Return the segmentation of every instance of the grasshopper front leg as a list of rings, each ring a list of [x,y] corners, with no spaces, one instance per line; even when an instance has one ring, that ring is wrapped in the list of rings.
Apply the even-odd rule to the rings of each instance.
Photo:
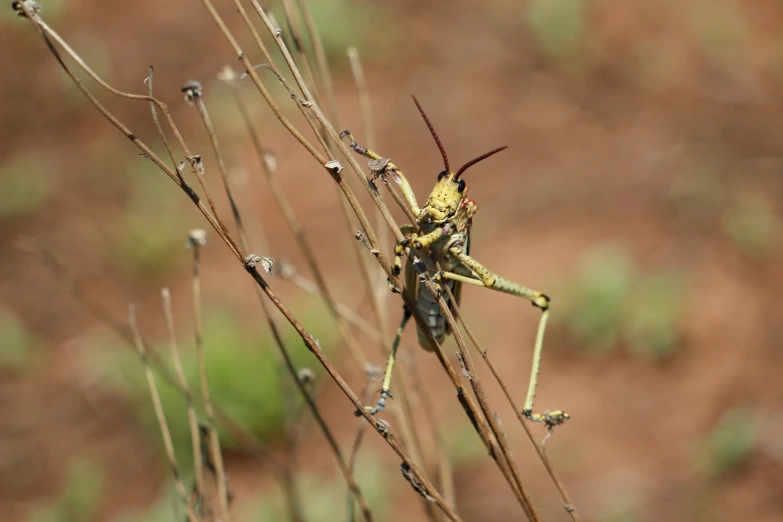
[[[446,278],[491,289],[525,298],[542,311],[536,338],[528,390],[522,413],[531,421],[544,422],[550,429],[555,426],[561,424],[570,418],[569,414],[561,410],[549,411],[542,413],[532,413],[542,354],[544,333],[549,315],[549,297],[541,292],[523,286],[493,273],[472,257],[462,252],[461,246],[450,247],[449,252],[454,256],[466,267],[471,270],[475,277],[461,275],[447,271],[438,273],[435,279]]]
[[[400,186],[402,193],[411,209],[412,213],[417,217],[421,215],[421,209],[419,208],[415,194],[410,184],[400,169],[394,163],[390,162],[386,166],[385,170],[390,171],[394,173],[395,179]],[[380,160],[384,158],[378,154],[366,148],[359,145],[355,140],[350,131],[346,130],[340,133],[339,138],[348,138],[350,141],[350,147],[357,153],[372,160]]]

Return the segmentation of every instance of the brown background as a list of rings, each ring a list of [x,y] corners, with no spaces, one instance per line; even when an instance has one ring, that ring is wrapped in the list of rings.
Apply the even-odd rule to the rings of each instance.
[[[354,42],[364,54],[381,152],[404,168],[422,202],[441,168],[439,156],[408,95],[414,92],[427,110],[455,166],[501,144],[510,148],[465,174],[478,207],[471,251],[492,270],[551,295],[553,312],[537,399],[540,408],[563,407],[574,418],[548,442],[549,453],[586,520],[779,520],[783,515],[783,410],[780,292],[783,288],[780,210],[783,158],[780,95],[783,79],[783,7],[776,1],[558,1],[497,2],[340,2],[331,9],[320,8],[334,62],[342,128],[362,129],[356,95],[342,47]],[[181,246],[189,229],[205,225],[177,190],[71,88],[31,27],[5,8],[0,33],[0,169],[0,178],[27,187],[18,195],[0,194],[5,209],[32,193],[34,202],[0,217],[0,304],[28,333],[33,362],[20,372],[4,368],[0,378],[0,519],[25,520],[60,494],[73,456],[85,455],[102,468],[106,483],[92,518],[107,521],[132,508],[152,504],[168,486],[157,433],[143,428],[132,412],[135,406],[91,373],[97,338],[110,337],[38,260],[14,247],[19,235],[36,237],[62,260],[93,297],[121,317],[133,300],[149,338],[165,338],[158,299],[160,286],[172,287],[182,339],[190,336],[188,254]],[[44,3],[46,20],[118,88],[143,93],[147,65],[156,66],[156,94],[169,104],[183,131],[217,176],[200,124],[177,90],[193,77],[204,83],[218,125],[256,244],[263,224],[272,256],[304,264],[262,177],[226,92],[212,79],[233,55],[198,1]],[[584,268],[608,244],[622,250],[633,269],[627,287],[660,270],[679,275],[668,355],[660,360],[638,355],[639,336],[629,340],[618,320],[606,319],[618,337],[590,351],[576,327],[580,313],[603,315],[588,303],[575,310],[579,275],[586,270],[598,286],[622,267]],[[261,133],[277,155],[282,181],[341,301],[366,310],[352,246],[329,179],[282,130],[247,85]],[[495,466],[483,456],[435,359],[419,350],[410,331],[402,349],[414,354],[450,436],[468,439],[472,454],[459,457],[455,472],[459,511],[465,520],[511,520],[522,516]],[[522,403],[537,315],[526,302],[469,287],[463,308]],[[205,300],[234,310],[243,328],[258,330],[260,321],[251,287],[225,248],[215,242],[205,253]],[[567,520],[559,499],[495,385],[489,385],[530,491],[545,520]],[[399,475],[394,454],[370,436],[363,453],[379,467],[386,490],[377,510],[389,520],[423,519],[419,502]],[[228,456],[238,518],[264,521],[249,507],[276,491],[267,469],[237,451]],[[341,480],[320,434],[310,425],[300,451],[300,464],[311,479],[302,496],[316,512],[324,494],[316,485]],[[718,459],[708,442],[727,412],[743,412],[730,426],[726,452],[750,438],[739,464],[712,476],[703,462]],[[350,404],[327,382],[320,402],[344,446],[356,430]],[[146,105],[102,95],[102,99],[149,143],[156,141]],[[145,230],[172,228],[158,263],[142,269]],[[273,287],[296,309],[307,309],[308,298],[281,280],[272,280]],[[340,352],[334,356],[358,390],[363,378]],[[223,13],[239,28],[229,2],[219,2]],[[398,302],[390,300],[390,321],[399,321]],[[173,520],[169,493],[162,518]],[[141,178],[147,199],[133,196]],[[129,214],[141,221],[138,230],[126,224]]]

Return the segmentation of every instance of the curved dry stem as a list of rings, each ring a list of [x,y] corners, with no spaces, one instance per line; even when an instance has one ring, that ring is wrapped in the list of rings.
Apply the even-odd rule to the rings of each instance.
[[[223,232],[223,237],[230,242],[233,249],[237,248],[224,226],[202,178],[203,170],[199,168],[200,164],[200,157],[192,155],[177,127],[166,105],[150,95],[140,95],[125,92],[115,88],[104,80],[88,66],[80,56],[50,27],[36,14],[32,14],[31,18],[41,34],[45,37],[49,46],[53,48],[49,38],[55,40],[78,65],[95,81],[102,87],[111,93],[121,97],[133,100],[146,101],[151,103],[158,107],[165,115],[169,125],[183,150],[193,172],[201,185],[209,204],[215,221]],[[175,169],[179,175],[179,170],[175,164]],[[59,58],[64,67],[64,62]],[[149,86],[151,91],[151,80]]]
[[[227,482],[215,419],[215,415],[210,392],[203,341],[203,335],[201,301],[200,260],[200,248],[205,244],[197,239],[191,234],[190,246],[193,253],[193,263],[192,282],[193,314],[195,341],[199,370],[202,397],[207,420],[206,429],[210,451],[215,470],[221,516],[226,520],[230,522],[229,501]]]
[[[184,391],[191,437],[195,477],[196,506],[203,505],[204,498],[204,481],[203,464],[201,456],[201,438],[198,425],[198,421],[189,387],[183,369],[175,334],[171,301],[171,296],[168,288],[163,288],[161,292],[166,326],[169,336],[171,354],[177,376],[180,386]]]
[[[523,415],[522,410],[517,404],[504,381],[497,371],[486,350],[482,348],[472,331],[464,320],[460,310],[448,285],[445,285],[455,316],[488,367],[496,381],[500,386],[507,400],[511,406],[530,441],[558,491],[564,503],[564,508],[569,514],[574,522],[580,522],[581,519],[562,482],[557,475],[551,462],[542,445],[538,443]]]
[[[256,286],[260,303],[275,342],[283,358],[285,365],[294,379],[299,390],[334,453],[349,488],[356,498],[361,508],[367,522],[372,522],[373,516],[365,499],[353,476],[352,472],[345,462],[335,438],[320,413],[319,409],[302,382],[298,377],[296,368],[284,343],[281,335],[259,287]],[[230,187],[222,155],[211,119],[202,98],[200,93],[192,98],[201,117],[216,156],[224,188],[231,205],[238,232],[240,243],[244,249],[248,249],[247,237],[241,217]]]
[[[133,334],[134,339],[143,367],[155,413],[163,439],[165,451],[175,480],[176,489],[184,505],[189,522],[198,522],[199,518],[193,510],[190,504],[189,497],[182,481],[177,464],[170,432],[167,423],[160,396],[152,369],[148,363],[146,349],[138,330],[136,322],[135,306],[129,305],[129,326]]]

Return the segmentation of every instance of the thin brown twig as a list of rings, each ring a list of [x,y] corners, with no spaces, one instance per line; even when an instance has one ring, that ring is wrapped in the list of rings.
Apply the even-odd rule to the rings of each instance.
[[[376,143],[372,105],[364,71],[358,50],[354,47],[348,47],[347,52],[355,84],[357,89],[365,139],[368,149],[376,150]],[[378,237],[381,245],[388,245],[390,241],[388,228],[384,227],[383,217],[380,211],[376,207],[376,225],[378,229]],[[386,286],[385,276],[379,266],[378,279],[375,290],[378,295],[385,296]],[[386,300],[382,298],[379,302],[382,308],[380,312],[385,318],[386,308]],[[379,198],[383,199],[383,195],[379,194]],[[303,0],[297,0],[303,3]]]
[[[378,430],[378,425],[373,417],[363,411],[362,406],[359,400],[325,357],[315,342],[271,290],[254,266],[243,263],[245,269],[295,328],[311,351],[316,355],[322,365],[367,420]],[[390,432],[384,431],[385,439],[403,460],[405,474],[414,484],[418,491],[424,492],[436,502],[440,508],[449,514],[449,518],[453,520],[459,519],[412,461]],[[155,163],[173,180],[177,182],[176,176],[141,142],[121,123],[102,107],[89,92],[84,92],[101,113],[127,136],[143,151],[149,154]],[[471,402],[470,397],[461,392],[462,388],[436,342],[430,335],[429,341],[436,347],[442,364],[446,367],[457,387],[461,401],[466,406],[475,423],[479,423],[474,406],[470,407]],[[355,197],[350,202],[368,236],[371,243],[377,244],[377,239]],[[240,50],[232,37],[208,0],[202,0],[235,49]],[[24,0],[19,7],[29,19],[39,18],[32,11],[32,5]],[[361,177],[358,165],[344,146],[339,144],[344,156],[348,159],[356,173]],[[215,229],[220,233],[222,230],[200,204],[199,207]],[[394,226],[392,216],[384,214],[386,220],[399,235],[399,227]],[[386,272],[391,275],[389,264],[382,256],[378,256]],[[254,83],[261,84],[251,67],[246,67]],[[87,91],[61,60],[61,64],[75,80],[82,90]],[[326,126],[334,143],[340,143],[335,131]],[[299,140],[318,159],[318,153],[311,147],[307,147],[306,140]],[[45,38],[47,44],[59,60],[59,55],[49,40]],[[319,121],[323,120],[323,116],[316,107],[314,112]],[[237,53],[245,66],[248,62],[241,51]],[[227,245],[232,246],[232,241],[221,234],[221,237]],[[423,326],[422,318],[414,314],[418,323]],[[295,129],[289,128],[293,135],[301,137]],[[329,171],[337,171],[338,169],[328,166]],[[199,204],[198,200],[191,197],[195,204]],[[488,441],[486,434],[482,433],[484,440]],[[353,196],[345,190],[347,196]],[[36,25],[42,33],[40,26]]]
[[[241,259],[241,255],[230,238],[225,235],[224,227],[220,223],[201,202],[199,197],[185,182],[178,170],[174,171],[167,167],[157,155],[126,126],[105,108],[85,86],[65,62],[53,42],[52,37],[59,43],[66,43],[44,23],[31,4],[31,0],[25,0],[18,3],[25,17],[30,20],[43,39],[52,54],[71,79],[99,112],[105,117],[141,150],[144,156],[154,162],[173,181],[184,191],[215,230],[226,242],[236,256]],[[102,86],[114,94],[123,97],[151,102],[164,112],[176,135],[181,138],[171,117],[166,106],[156,99],[147,96],[133,95],[119,91],[107,84],[88,67],[83,61],[71,48],[66,46],[66,50],[73,59],[84,68],[86,72]]]
[[[306,24],[309,38],[320,68],[317,75],[303,49],[298,48],[304,66],[311,78],[321,80],[315,83],[316,91],[321,90],[326,92],[328,97],[331,123],[337,124],[337,109],[333,84],[331,80],[331,73],[319,32],[313,21],[306,3],[297,1],[303,16],[310,22]],[[421,448],[421,439],[413,415],[413,409],[410,398],[413,389],[406,369],[400,367],[398,374],[402,415],[397,416],[404,441],[408,441],[408,447],[414,461],[425,464]],[[360,242],[354,242],[353,246],[361,271],[362,276],[380,332],[380,347],[383,354],[388,357],[390,349],[383,340],[388,340],[388,327],[384,296],[380,294],[374,280],[369,258]],[[291,0],[284,0],[287,6],[286,15],[294,33],[294,43],[302,41]],[[355,219],[350,210],[349,199],[337,193],[346,223],[351,231],[355,230]],[[295,77],[298,77],[295,64],[286,51],[284,42],[278,39],[278,45]],[[438,517],[430,503],[423,499],[428,516],[433,522]],[[382,227],[379,235],[384,243],[388,241],[388,228]],[[387,287],[382,269],[379,268],[380,282],[385,292]],[[361,75],[361,67],[357,56],[351,65],[355,70],[358,66]],[[361,109],[366,114],[372,110],[366,102]],[[381,212],[376,207],[376,218],[382,223]],[[326,136],[327,131],[323,123],[318,130]],[[365,122],[371,127],[371,117],[364,117]],[[319,99],[311,99],[312,104],[319,105]],[[367,95],[364,100],[370,101]],[[442,463],[438,462],[439,469]],[[306,97],[307,92],[303,89]]]
[[[438,466],[440,478],[440,486],[443,493],[444,497],[451,506],[456,506],[456,493],[452,465],[445,451],[445,442],[437,424],[437,418],[435,408],[430,399],[430,395],[424,387],[424,381],[421,377],[415,364],[410,364],[410,369],[413,379],[414,389],[418,396],[423,408],[425,421],[428,425],[434,442],[436,447],[437,458],[436,462]]]
[[[168,426],[154,375],[147,358],[146,348],[140,336],[136,322],[135,306],[131,304],[129,308],[129,326],[133,334],[135,343],[144,368],[145,375],[156,416],[163,439],[165,451],[174,477],[177,491],[184,505],[188,520],[192,522],[197,522],[199,518],[191,507],[189,497],[181,478],[177,464],[170,432]]]
[[[165,104],[151,96],[128,93],[117,89],[110,85],[91,69],[71,47],[50,27],[36,14],[32,12],[28,4],[29,0],[20,3],[23,7],[25,14],[33,20],[36,27],[44,37],[50,49],[55,50],[50,38],[56,41],[79,66],[94,80],[102,87],[115,95],[132,100],[146,101],[152,103],[160,109],[166,117],[169,125],[183,150],[194,174],[201,185],[212,211],[211,221],[220,233],[227,241],[238,257],[243,258],[242,254],[228,232],[218,214],[203,179],[203,170],[200,163],[200,157],[191,153],[179,131]],[[126,135],[133,140],[134,135],[126,131]],[[175,166],[179,179],[182,180],[179,169]],[[167,169],[167,174],[173,178],[174,174]],[[72,79],[79,81],[71,73]],[[58,59],[64,65],[57,52]],[[201,210],[206,213],[206,208]]]
[[[287,224],[303,254],[308,267],[312,273],[321,295],[328,308],[335,318],[341,336],[345,341],[355,362],[359,368],[363,370],[366,363],[366,358],[358,342],[348,328],[344,318],[340,316],[337,304],[326,284],[326,280],[318,263],[314,252],[307,240],[305,232],[283,190],[277,178],[275,170],[277,168],[268,161],[268,154],[252,121],[239,89],[235,82],[236,75],[232,72],[225,71],[222,77],[229,85],[234,98],[249,134],[264,174],[273,196],[285,219]],[[279,73],[275,73],[279,79],[283,81]],[[287,82],[283,85],[288,87]]]
[[[276,273],[284,280],[288,281],[301,290],[315,297],[323,298],[317,284],[298,273],[290,262],[283,260],[276,263],[277,270]],[[336,302],[336,307],[339,314],[353,326],[362,332],[372,340],[379,343],[381,342],[381,334],[375,327],[351,308],[341,302]]]
[[[322,416],[319,409],[302,382],[298,379],[297,370],[290,356],[290,352],[285,346],[281,335],[262,294],[260,288],[256,287],[259,299],[272,334],[287,367],[295,381],[301,393],[334,453],[346,481],[361,507],[367,521],[373,520],[371,512],[350,470],[344,461],[335,438]],[[203,100],[203,92],[190,90],[190,98],[197,108],[216,156],[219,169],[226,194],[231,206],[238,232],[240,243],[244,249],[248,248],[247,236],[244,229],[239,210],[232,193],[214,127]]]
[[[58,281],[64,284],[71,294],[84,309],[113,332],[121,339],[128,344],[122,344],[136,351],[133,333],[127,323],[122,321],[117,318],[101,304],[93,301],[85,290],[62,263],[58,260],[54,254],[30,238],[23,238],[18,247],[26,253],[38,253],[46,267],[50,269]],[[232,436],[242,448],[259,460],[271,466],[279,476],[286,466],[267,446],[222,409],[219,404],[213,401],[213,406],[220,421],[230,432]],[[152,363],[157,374],[162,377],[167,384],[185,393],[178,381],[167,366],[159,359],[157,352],[147,353],[147,359]],[[199,397],[190,395],[195,404],[200,404]]]
[[[564,503],[564,508],[569,514],[574,522],[582,521],[562,482],[557,475],[551,462],[543,446],[538,443],[523,415],[521,410],[516,403],[505,382],[496,369],[489,356],[487,351],[482,347],[462,316],[460,308],[456,303],[449,287],[445,285],[455,316],[491,372],[494,378],[501,388],[507,400],[511,406],[530,441],[558,491]]]
[[[193,403],[192,396],[183,369],[176,338],[174,326],[170,292],[168,288],[161,289],[165,321],[169,336],[171,355],[180,386],[184,392],[191,435],[195,476],[196,506],[203,506],[205,499],[203,464],[201,456],[201,438],[198,424],[198,420]]]
[[[496,454],[496,459],[500,465],[501,470],[509,481],[529,520],[535,522],[539,520],[538,515],[522,482],[516,462],[506,440],[502,435],[499,424],[495,419],[495,413],[491,409],[484,389],[463,339],[457,328],[456,323],[451,313],[448,305],[438,291],[431,279],[427,278],[424,282],[430,292],[438,297],[438,303],[449,327],[453,334],[459,348],[460,355],[471,377],[470,382],[480,407],[499,446],[502,456]]]
[[[402,391],[401,396],[403,407],[403,415],[400,419],[402,432],[406,435],[405,439],[411,441],[410,451],[415,462],[422,462],[419,437],[412,419],[412,408],[407,396],[407,391],[410,387],[404,371],[399,371],[402,384]],[[381,328],[385,326],[385,318],[380,312],[380,307],[376,302],[380,299],[372,290],[373,286],[369,268],[364,259],[363,252],[357,243],[355,245],[360,256],[359,261],[363,269],[362,273],[365,279],[366,287],[372,300]],[[347,198],[340,201],[344,204],[348,201],[355,202],[354,211],[359,208],[347,183],[339,175],[341,169],[332,169],[331,171],[340,188],[345,192]],[[297,97],[277,70],[262,63],[261,67],[268,69],[274,73],[300,107],[311,106],[314,102],[307,101],[303,103],[297,100]],[[278,40],[278,44],[284,53],[292,71],[298,77],[293,60],[285,48],[282,40]],[[308,122],[315,133],[319,134],[311,119],[305,114]],[[272,29],[271,21],[265,18],[268,28]],[[388,355],[387,347],[382,344],[381,349]],[[435,516],[428,505],[427,510],[430,516]],[[346,215],[350,227],[351,221],[350,216]],[[265,17],[264,12],[259,12],[260,16]],[[321,130],[326,131],[322,123]],[[302,90],[306,91],[306,87],[302,86]]]
[[[231,518],[229,507],[229,496],[226,476],[215,419],[215,415],[210,392],[203,339],[202,313],[201,306],[200,255],[200,249],[206,244],[205,233],[199,230],[191,231],[189,245],[193,254],[192,289],[192,300],[195,341],[199,370],[201,390],[206,418],[207,420],[206,427],[210,451],[215,470],[218,493],[218,503],[222,519],[229,522]]]

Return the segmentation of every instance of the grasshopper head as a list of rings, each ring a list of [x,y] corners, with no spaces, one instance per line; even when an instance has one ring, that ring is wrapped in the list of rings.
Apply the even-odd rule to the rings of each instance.
[[[464,180],[458,178],[454,172],[443,171],[438,176],[438,180],[430,194],[423,209],[423,215],[428,217],[430,222],[437,223],[441,223],[447,221],[456,213],[463,198],[466,194],[468,188]]]
[[[508,147],[505,146],[495,149],[468,162],[455,172],[450,171],[447,155],[432,125],[415,96],[413,96],[413,100],[429,129],[441,153],[444,162],[445,170],[438,175],[438,179],[418,219],[426,219],[434,223],[442,223],[451,219],[457,212],[463,199],[467,192],[467,185],[460,177],[464,171],[473,165]]]

